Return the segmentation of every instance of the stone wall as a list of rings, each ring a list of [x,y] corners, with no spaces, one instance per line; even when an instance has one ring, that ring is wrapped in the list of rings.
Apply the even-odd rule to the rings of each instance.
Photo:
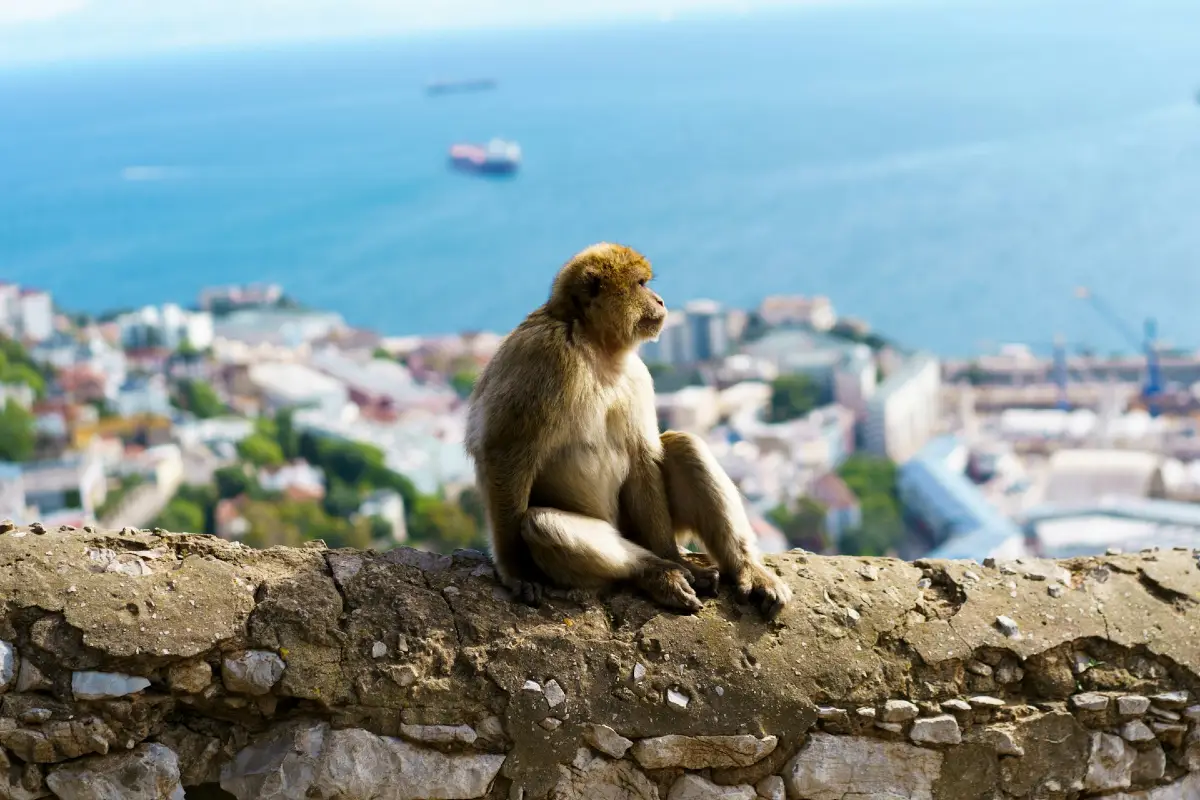
[[[1200,799],[1200,573],[1194,552],[1167,551],[1065,561],[986,564],[816,557],[797,551],[769,560],[795,589],[795,603],[772,625],[724,593],[694,617],[663,613],[633,595],[552,599],[537,610],[512,603],[478,552],[442,557],[405,549],[380,554],[312,548],[257,551],[207,536],[0,527],[0,798],[84,800],[182,798],[389,800],[443,798],[894,800],[1106,797],[1145,800]]]

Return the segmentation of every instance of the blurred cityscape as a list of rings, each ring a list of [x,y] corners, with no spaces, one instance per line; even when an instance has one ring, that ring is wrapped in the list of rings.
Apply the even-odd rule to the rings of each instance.
[[[742,491],[765,553],[799,547],[818,552],[976,558],[1065,555],[1200,544],[1200,355],[1162,351],[1149,322],[1144,339],[1128,331],[1140,355],[1104,358],[1057,341],[1049,358],[1018,345],[972,360],[947,361],[891,341],[860,320],[841,317],[827,297],[774,296],[747,310],[698,299],[675,308],[660,339],[642,348],[655,379],[660,426],[701,434]],[[462,442],[466,400],[476,375],[502,340],[498,332],[470,332],[452,336],[387,338],[347,325],[337,313],[298,306],[278,284],[205,289],[190,309],[170,304],[91,317],[57,308],[49,293],[3,283],[0,297],[0,518],[52,526],[152,527],[213,534],[259,547],[321,539],[331,546],[390,547],[403,543],[435,551],[486,547],[485,521]],[[1124,321],[1099,298],[1081,290],[1080,297],[1119,328]]]

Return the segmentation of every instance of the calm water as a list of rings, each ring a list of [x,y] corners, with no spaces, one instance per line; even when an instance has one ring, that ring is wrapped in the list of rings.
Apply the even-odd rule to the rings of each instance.
[[[350,321],[392,334],[509,327],[544,297],[554,270],[570,253],[597,239],[624,241],[649,253],[668,303],[703,295],[746,306],[774,292],[827,293],[838,306],[913,344],[959,354],[1013,339],[1047,344],[1055,334],[1108,351],[1124,344],[1109,325],[1071,296],[1074,284],[1088,282],[1135,325],[1146,314],[1158,315],[1163,337],[1190,347],[1200,345],[1200,12],[1196,0],[1016,1],[809,9],[780,16],[581,31],[455,35],[442,38],[0,73],[0,278],[48,287],[63,306],[92,310],[168,300],[190,302],[202,285],[275,279],[304,301],[340,310]],[[495,136],[517,138],[527,162],[510,182],[451,173],[443,160],[449,143]],[[493,75],[502,85],[493,93],[426,98],[421,87],[429,77]]]

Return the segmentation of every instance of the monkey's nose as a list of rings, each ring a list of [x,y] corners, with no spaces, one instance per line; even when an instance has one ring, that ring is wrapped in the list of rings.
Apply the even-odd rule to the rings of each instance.
[[[657,304],[661,307],[665,308],[665,303],[661,296],[655,295],[654,298]]]

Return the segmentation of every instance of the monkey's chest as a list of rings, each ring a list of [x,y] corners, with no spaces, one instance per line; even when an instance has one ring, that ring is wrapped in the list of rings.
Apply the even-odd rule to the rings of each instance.
[[[625,432],[625,421],[619,409],[605,409],[603,413],[581,419],[576,435],[553,454],[535,480],[530,505],[545,505],[615,521],[618,506],[618,493],[629,475],[631,463],[628,437]]]

